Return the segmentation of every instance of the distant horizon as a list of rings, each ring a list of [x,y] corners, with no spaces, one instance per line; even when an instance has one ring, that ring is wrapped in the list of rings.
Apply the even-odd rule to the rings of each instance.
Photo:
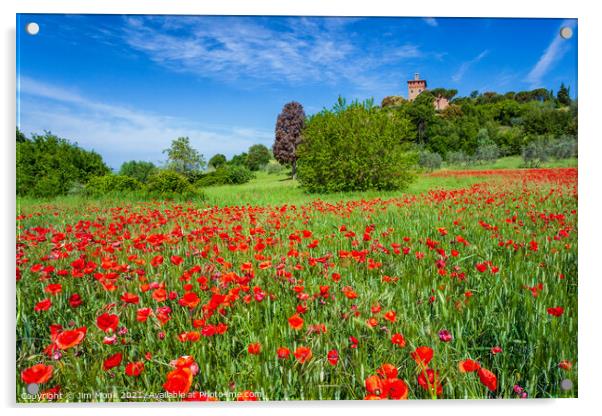
[[[17,16],[17,125],[27,137],[48,131],[100,154],[107,165],[116,171],[124,160],[144,160],[159,164],[164,158],[161,152],[177,137],[186,135],[207,160],[218,152],[230,157],[245,151],[253,144],[272,146],[276,116],[287,101],[300,101],[308,115],[332,107],[339,95],[350,101],[373,98],[376,105],[387,95],[407,96],[406,82],[418,71],[430,89],[440,87],[458,90],[458,96],[469,96],[471,91],[504,93],[543,88],[557,92],[561,82],[568,87],[573,98],[578,97],[577,68],[577,19],[390,18],[356,18],[227,16],[40,15],[22,14]],[[30,20],[40,24],[40,33],[35,36],[25,34],[23,28]],[[559,37],[559,31],[562,26],[570,26],[575,34],[568,41]]]

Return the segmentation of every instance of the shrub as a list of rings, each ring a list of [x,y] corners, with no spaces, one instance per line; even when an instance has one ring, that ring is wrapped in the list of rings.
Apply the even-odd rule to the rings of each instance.
[[[479,145],[475,151],[474,160],[478,162],[490,162],[494,161],[498,159],[500,153],[499,148],[494,144],[493,143],[489,144]]]
[[[419,151],[419,165],[423,168],[428,169],[426,170],[432,171],[441,167],[442,159],[441,155],[425,150]]]
[[[284,172],[287,168],[283,165],[275,161],[268,163],[265,167],[265,171],[269,174],[278,174]]]
[[[549,145],[549,152],[550,156],[556,159],[565,159],[575,157],[577,157],[578,150],[577,149],[577,141],[574,137],[568,136],[564,136]]]
[[[524,167],[539,167],[543,163],[547,161],[549,157],[549,149],[544,140],[540,139],[538,140],[532,141],[525,146],[522,151],[522,156],[524,163]]]
[[[449,152],[448,151],[447,158],[447,162],[451,165],[464,165],[468,163],[469,163],[469,156],[464,152],[460,150],[461,151]]]
[[[161,198],[183,198],[187,199],[195,197],[201,197],[204,195],[195,189],[188,181],[186,177],[176,172],[169,170],[162,170],[150,177],[147,186],[147,190],[150,196]]]
[[[247,168],[243,166],[231,165],[225,165],[212,172],[207,173],[197,180],[195,184],[201,187],[220,185],[242,184],[251,180],[255,175]]]
[[[410,121],[403,113],[387,111],[373,105],[372,100],[361,103],[355,102],[346,107],[344,100],[340,99],[332,110],[324,110],[310,118],[303,132],[303,140],[298,148],[298,176],[301,185],[309,192],[332,192],[374,189],[383,190],[402,189],[412,180],[411,168],[417,163],[416,152],[411,151],[411,141],[415,135]]]
[[[143,186],[142,183],[135,179],[128,176],[120,175],[104,175],[106,176],[93,177],[85,186],[85,193],[89,195],[98,196],[113,194],[124,193],[141,190]]]

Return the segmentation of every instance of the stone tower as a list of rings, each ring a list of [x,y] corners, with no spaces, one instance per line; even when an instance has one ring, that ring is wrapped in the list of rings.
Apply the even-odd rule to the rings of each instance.
[[[407,81],[408,87],[408,101],[412,101],[421,93],[426,89],[427,85],[426,80],[421,80],[419,73],[414,73],[414,79]]]

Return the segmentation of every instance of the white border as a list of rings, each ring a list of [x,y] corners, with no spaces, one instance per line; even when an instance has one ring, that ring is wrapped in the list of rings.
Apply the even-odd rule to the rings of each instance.
[[[190,14],[339,15],[356,16],[371,15],[414,16],[519,17],[570,17],[579,19],[579,144],[580,148],[579,211],[581,228],[579,232],[579,399],[568,400],[490,401],[471,401],[417,402],[398,404],[351,402],[277,402],[266,404],[219,405],[206,408],[213,414],[249,413],[266,415],[283,413],[304,415],[317,413],[324,414],[339,411],[349,415],[382,412],[391,413],[403,412],[454,415],[477,414],[481,416],[513,413],[542,412],[548,415],[587,414],[600,403],[596,401],[602,388],[601,375],[602,347],[600,331],[601,267],[602,230],[600,226],[601,199],[600,195],[602,146],[602,106],[600,45],[602,21],[594,2],[562,1],[552,0],[537,2],[521,0],[505,0],[498,2],[461,0],[402,2],[379,0],[360,1],[350,0],[283,0],[277,1],[223,0],[218,2],[151,0],[105,0],[96,2],[60,0],[4,0],[0,3],[2,26],[1,80],[3,96],[1,101],[2,131],[1,167],[3,197],[2,210],[2,288],[3,304],[1,320],[4,338],[1,344],[3,363],[0,390],[4,405],[11,414],[36,411],[30,407],[15,407],[14,336],[14,221],[15,215],[14,196],[15,60],[15,13],[81,13]],[[115,406],[96,408],[87,406],[45,407],[37,410],[43,414],[64,416],[92,412],[125,415],[140,407],[148,415],[164,415],[179,412],[197,412],[196,407]]]

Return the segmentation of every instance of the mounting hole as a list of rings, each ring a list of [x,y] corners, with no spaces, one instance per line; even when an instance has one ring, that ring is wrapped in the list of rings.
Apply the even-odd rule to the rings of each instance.
[[[30,35],[36,35],[38,34],[40,29],[39,25],[35,22],[31,22],[26,25],[26,32]]]
[[[564,39],[569,39],[571,38],[573,34],[573,30],[569,27],[562,27],[560,31],[560,36]]]

